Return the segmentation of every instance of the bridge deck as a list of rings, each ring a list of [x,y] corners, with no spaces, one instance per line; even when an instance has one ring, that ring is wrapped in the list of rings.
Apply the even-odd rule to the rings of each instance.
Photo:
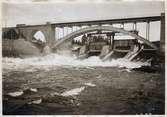
[[[148,17],[140,17],[128,18],[114,19],[100,20],[84,21],[72,22],[56,23],[52,23],[50,24],[54,27],[67,27],[65,26],[69,27],[76,26],[91,25],[96,25],[111,24],[126,23],[133,23],[137,22],[135,23],[142,22],[147,22],[160,21],[162,17],[163,16],[150,16]],[[43,26],[47,24],[40,24],[38,25],[23,25],[20,27],[30,27]],[[5,28],[16,28],[14,27],[2,27]]]
[[[72,26],[76,26],[89,25],[93,25],[91,24],[95,25],[110,24],[125,23],[132,23],[137,22],[135,23],[142,22],[146,22],[159,21],[161,20],[161,16],[151,16],[149,17],[141,17],[129,18],[115,19],[101,20],[87,21],[73,22],[59,23],[55,23],[51,24],[55,26],[55,27],[59,27],[70,26],[68,27]]]

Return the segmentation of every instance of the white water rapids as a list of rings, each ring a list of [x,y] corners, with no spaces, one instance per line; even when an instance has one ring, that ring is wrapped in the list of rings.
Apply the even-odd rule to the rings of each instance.
[[[32,66],[36,67],[45,66],[45,67],[50,66],[63,66],[86,67],[119,67],[123,67],[131,69],[134,68],[138,68],[145,65],[146,66],[151,65],[147,62],[132,62],[126,59],[111,59],[113,60],[103,62],[99,57],[95,56],[90,57],[86,59],[82,60],[77,59],[76,57],[64,56],[56,54],[49,54],[49,55],[41,57],[35,57],[22,59],[20,58],[11,58],[5,57],[2,59],[3,67],[3,68],[10,69],[25,68],[27,66]]]

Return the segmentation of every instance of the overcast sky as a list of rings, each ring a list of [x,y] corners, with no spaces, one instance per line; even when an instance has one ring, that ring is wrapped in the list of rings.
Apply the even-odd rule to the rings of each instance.
[[[119,18],[134,17],[149,16],[153,16],[160,15],[162,11],[163,13],[164,11],[164,2],[156,1],[154,2],[118,2],[112,3],[114,2],[104,3],[56,3],[48,4],[50,3],[35,4],[27,3],[29,4],[8,3],[4,3],[3,6],[3,24],[4,22],[6,26],[14,26],[17,24],[23,24],[21,23],[30,24],[39,24],[44,23],[48,21],[53,22],[63,22],[80,21],[91,20],[110,19]]]

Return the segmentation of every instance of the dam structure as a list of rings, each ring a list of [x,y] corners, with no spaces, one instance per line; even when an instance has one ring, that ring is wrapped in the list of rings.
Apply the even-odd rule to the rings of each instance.
[[[2,114],[5,115],[164,115],[165,113],[165,23],[164,2],[136,2],[104,3],[73,4],[74,1],[66,4],[55,3],[51,4],[19,3],[20,4],[11,3],[5,3],[3,7],[4,12],[2,21],[4,21],[2,31],[2,108]]]
[[[116,53],[123,53],[118,55],[124,55],[125,58],[132,60],[140,54],[141,52],[146,51],[164,54],[165,46],[165,26],[164,28],[165,22],[165,14],[163,13],[159,16],[140,17],[132,18],[112,19],[102,20],[88,21],[74,22],[56,23],[52,23],[48,22],[45,24],[37,25],[33,25],[19,24],[14,27],[5,27],[2,29],[3,49],[3,56],[20,56],[22,55],[27,56],[31,55],[36,56],[45,54],[53,52],[61,53],[61,51],[70,51],[66,53],[76,53],[79,58],[83,58],[87,57],[91,55],[96,55],[100,56],[104,60],[106,60]],[[150,42],[150,36],[151,24],[160,20],[160,42]],[[145,37],[141,36],[138,28],[139,23],[145,23]],[[44,40],[42,41],[39,39],[35,38],[36,33],[41,33]],[[123,25],[131,24],[131,29],[129,30],[125,29]],[[75,43],[75,38],[81,37],[79,44]],[[24,43],[28,42],[28,46],[24,48]],[[115,39],[121,36],[125,38]],[[59,37],[59,33],[61,33],[61,38]],[[77,45],[77,51],[72,48],[76,48]],[[22,45],[24,49],[20,49]],[[115,24],[120,26],[115,27]],[[66,27],[70,30],[65,30]],[[61,32],[57,29],[63,30]],[[76,45],[75,47],[72,45]]]

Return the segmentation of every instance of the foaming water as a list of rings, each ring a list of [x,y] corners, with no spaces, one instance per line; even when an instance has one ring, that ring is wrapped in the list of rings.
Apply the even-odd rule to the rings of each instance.
[[[6,58],[8,57],[3,58],[3,62],[2,62],[4,67],[6,68],[7,66],[11,68],[21,68],[27,66],[44,66],[42,65],[49,66],[54,66],[52,65],[61,66],[67,66],[84,67],[118,67],[135,68],[142,67],[140,66],[146,65],[146,66],[150,65],[149,63],[145,62],[132,62],[126,59],[114,59],[107,61],[103,62],[99,57],[95,56],[90,57],[86,59],[82,60],[77,59],[76,57],[64,56],[56,54],[49,54],[49,55],[41,57],[35,57],[22,59],[20,58]]]

